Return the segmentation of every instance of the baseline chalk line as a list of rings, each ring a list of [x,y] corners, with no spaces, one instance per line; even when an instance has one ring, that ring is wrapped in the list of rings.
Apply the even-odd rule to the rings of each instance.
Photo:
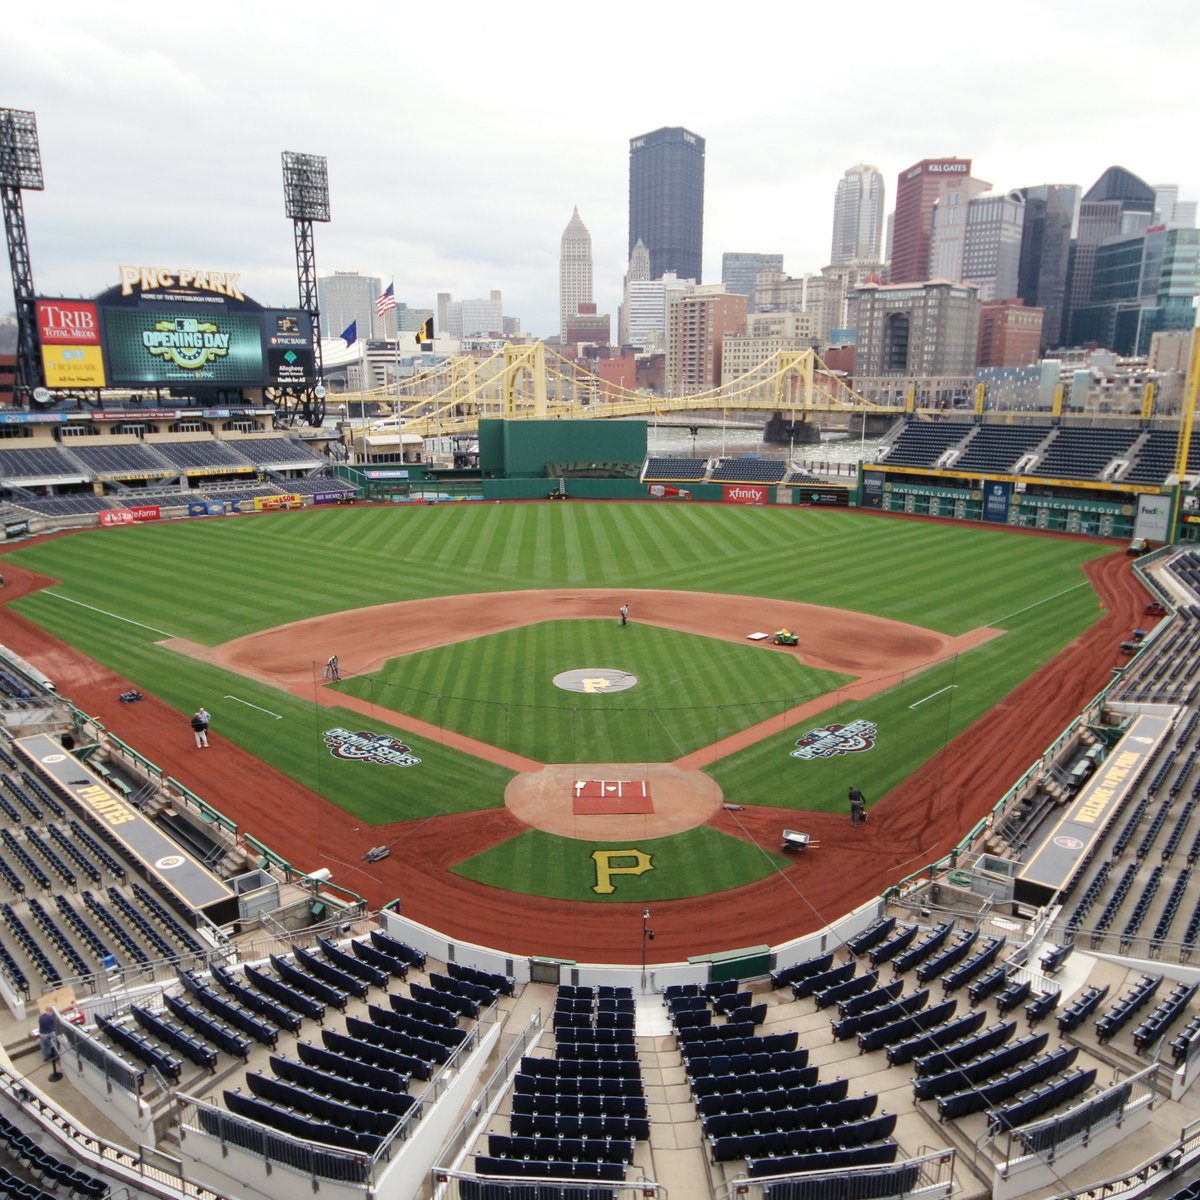
[[[938,690],[908,706],[910,710],[915,708],[929,700],[943,693],[956,688],[959,685],[953,684]]]
[[[59,599],[65,602],[71,603],[116,620],[149,630],[170,639],[179,636],[120,615],[63,595],[51,590],[44,590],[41,594]]]
[[[223,698],[232,700],[257,710],[271,716],[275,719],[280,720],[285,719],[281,715],[244,700],[232,695],[227,694]]]

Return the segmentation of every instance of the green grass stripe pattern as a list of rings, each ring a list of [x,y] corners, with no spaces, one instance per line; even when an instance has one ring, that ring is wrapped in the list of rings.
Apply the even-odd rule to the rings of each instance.
[[[575,901],[647,903],[707,894],[754,882],[789,864],[789,859],[704,825],[673,836],[612,842],[585,841],[531,830],[453,866],[452,872],[486,885],[554,899]],[[623,869],[638,869],[648,862],[651,868],[639,874],[614,872]],[[609,885],[614,890],[603,895],[594,888]],[[609,856],[597,865],[596,851]],[[606,875],[604,867],[616,869]]]
[[[343,682],[338,688],[379,706],[405,713],[542,762],[668,762],[840,686],[848,677],[807,667],[790,655],[764,653],[762,648],[638,624],[619,629],[614,620],[576,620],[548,621],[391,660],[381,672]],[[613,694],[582,694],[557,688],[552,677],[562,671],[585,667],[618,669],[638,677],[636,686]]]

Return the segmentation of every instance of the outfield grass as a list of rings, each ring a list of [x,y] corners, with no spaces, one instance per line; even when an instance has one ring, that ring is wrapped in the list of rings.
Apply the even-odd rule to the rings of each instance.
[[[542,762],[667,762],[838,687],[850,677],[809,667],[790,655],[764,654],[761,648],[639,624],[618,628],[612,620],[551,620],[390,660],[382,671],[343,682],[338,689]],[[634,688],[611,694],[582,694],[561,690],[552,681],[560,670],[585,667],[616,668],[638,677]]]
[[[53,589],[14,601],[15,610],[186,713],[203,702],[215,716],[215,730],[367,822],[499,806],[511,772],[336,709],[324,709],[154,644],[172,635],[211,645],[314,615],[430,596],[550,587],[655,587],[783,598],[872,613],[954,634],[994,622],[1006,636],[858,706],[839,705],[830,720],[866,715],[881,727],[875,750],[813,764],[788,757],[796,735],[771,739],[717,764],[711,771],[734,801],[820,808],[840,804],[850,775],[873,800],[903,778],[1071,640],[1099,614],[1080,566],[1110,549],[1097,543],[1019,535],[996,529],[881,518],[851,512],[682,505],[572,503],[349,508],[86,531],[13,551],[12,561],[61,580]],[[539,690],[560,669],[592,664],[634,670],[632,659],[607,661],[615,625],[572,622],[573,647],[546,625],[484,640],[475,659],[468,643],[389,664],[380,681],[391,688],[407,666],[418,673],[405,681],[437,698],[437,723],[447,722],[445,696],[489,696],[509,707],[494,742],[510,736],[512,706],[542,704]],[[601,747],[629,739],[648,745],[660,711],[703,704],[712,695],[712,668],[724,671],[737,644],[692,637],[679,655],[682,634],[635,625],[623,630],[622,654],[635,644],[649,680],[672,653],[684,677],[615,730],[595,722],[582,738],[577,723],[566,732],[561,697],[548,703],[557,732],[522,731],[518,744],[550,750],[567,742],[569,759],[631,759]],[[403,769],[336,762],[323,745],[321,732],[335,724],[391,732],[411,744],[422,764]],[[736,699],[748,725],[773,698],[783,702],[819,682],[767,675],[795,661],[759,653],[751,692]],[[673,758],[679,746],[729,733],[739,713],[710,710],[670,724],[670,746],[654,757]],[[688,895],[714,890],[699,864],[689,870]],[[908,705],[950,682],[956,689],[913,710]],[[507,886],[539,891],[536,879],[511,876]],[[248,701],[283,717],[279,721],[227,697]],[[565,649],[573,661],[549,661]],[[701,649],[708,663],[687,661]],[[56,681],[69,699],[70,679]]]
[[[625,842],[588,842],[531,830],[455,865],[453,872],[483,884],[561,900],[646,903],[712,893],[753,882],[789,865],[786,857],[760,848],[704,825],[670,837],[643,839],[636,836]],[[606,895],[595,892],[598,880],[603,884],[594,856],[597,852],[612,854],[609,864],[618,868],[642,866],[637,858],[619,852],[635,850],[648,857],[651,869],[639,874],[614,874],[607,881],[613,890]]]

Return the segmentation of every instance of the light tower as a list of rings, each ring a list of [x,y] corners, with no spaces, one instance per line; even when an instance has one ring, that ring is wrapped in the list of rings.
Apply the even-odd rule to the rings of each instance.
[[[3,209],[18,326],[18,344],[13,398],[17,404],[27,405],[36,393],[39,400],[43,397],[43,374],[38,352],[33,283],[22,199],[22,190],[43,190],[44,186],[35,112],[0,108],[0,199]]]
[[[320,320],[313,236],[313,222],[330,222],[330,211],[326,157],[285,151],[282,156],[286,216],[293,221],[300,307],[310,315],[312,327],[315,385],[311,387],[282,389],[277,399],[277,418],[292,424],[298,414],[305,424],[321,426],[325,415],[325,395]]]

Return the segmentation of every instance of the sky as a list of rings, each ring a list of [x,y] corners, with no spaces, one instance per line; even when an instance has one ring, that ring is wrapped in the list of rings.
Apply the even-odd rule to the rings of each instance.
[[[1004,5],[863,0],[846,7],[764,1],[749,5],[627,3],[405,5],[367,0],[356,5],[210,0],[201,5],[60,2],[9,7],[0,39],[0,106],[36,112],[47,189],[23,194],[35,288],[41,295],[86,296],[115,284],[119,264],[240,272],[244,292],[269,306],[297,303],[293,234],[284,212],[280,152],[298,151],[327,157],[332,220],[314,231],[318,275],[345,269],[382,277],[410,307],[433,307],[438,291],[463,299],[502,291],[504,313],[538,336],[557,335],[559,241],[576,205],[592,236],[596,303],[616,321],[628,251],[628,139],[660,127],[682,125],[706,139],[703,283],[719,282],[723,252],[782,253],[789,275],[817,271],[829,261],[834,190],[845,169],[864,160],[883,171],[891,210],[898,172],[924,157],[962,156],[998,190],[1049,182],[1089,185],[1111,164],[1123,165],[1151,184],[1178,183],[1182,198],[1200,200],[1200,162],[1192,134],[1200,99],[1195,10],[1187,0],[1161,0],[1144,13],[1110,0],[1011,0]],[[12,311],[11,277],[1,273],[0,313]]]

